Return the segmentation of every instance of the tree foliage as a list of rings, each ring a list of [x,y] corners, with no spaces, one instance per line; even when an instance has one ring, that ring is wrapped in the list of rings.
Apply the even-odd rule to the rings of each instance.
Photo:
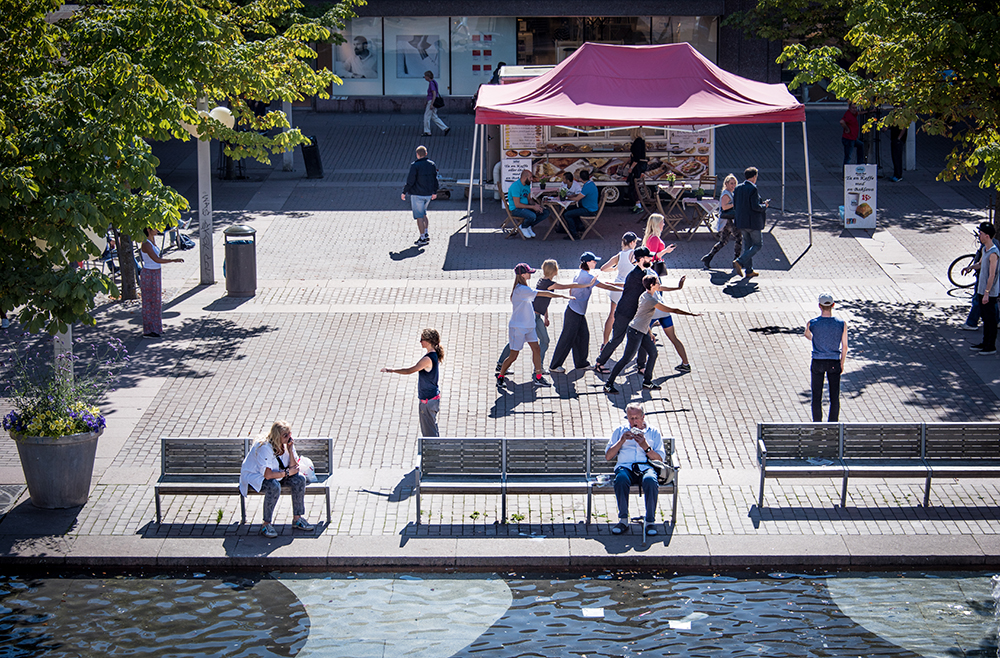
[[[995,2],[960,0],[856,0],[847,15],[847,41],[859,50],[859,57],[846,69],[839,63],[842,53],[838,48],[826,46],[810,49],[798,43],[787,47],[778,61],[785,62],[798,71],[791,87],[829,79],[828,90],[863,107],[891,105],[893,109],[877,124],[881,128],[892,125],[903,127],[920,118],[922,131],[952,138],[956,143],[938,179],[946,180],[981,177],[980,186],[1000,188],[1000,136],[998,132],[998,112],[1000,108],[1000,41],[995,37],[1000,29],[1000,19]]]
[[[725,19],[724,25],[740,29],[749,36],[778,42],[799,43],[809,48],[834,46],[850,52],[851,46],[845,40],[847,29],[846,18],[853,0],[758,0],[752,8],[746,11],[735,12]]]
[[[116,292],[113,282],[97,270],[77,270],[71,264],[100,255],[92,236],[103,236],[110,224],[129,236],[139,237],[146,226],[164,227],[177,222],[187,201],[156,178],[157,161],[145,140],[191,139],[181,122],[196,126],[202,139],[223,139],[232,146],[233,157],[253,157],[267,163],[270,156],[307,141],[296,129],[268,137],[256,132],[288,125],[282,112],[255,117],[244,100],[296,100],[309,95],[325,95],[338,78],[327,70],[313,70],[310,42],[336,41],[357,0],[344,0],[317,19],[298,14],[299,0],[252,0],[238,5],[224,0],[110,0],[84,3],[69,19],[47,22],[46,15],[60,8],[59,0],[0,0],[0,59],[6,69],[0,79],[0,311],[21,307],[18,318],[30,330],[59,331],[74,322],[94,323],[90,314],[96,295]],[[231,105],[234,116],[252,131],[235,131],[195,111],[199,97]]]

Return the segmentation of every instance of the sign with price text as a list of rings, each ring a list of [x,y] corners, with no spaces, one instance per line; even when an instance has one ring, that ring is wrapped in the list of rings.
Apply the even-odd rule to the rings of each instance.
[[[865,165],[844,165],[844,228],[876,229],[877,189],[877,166],[873,164]]]

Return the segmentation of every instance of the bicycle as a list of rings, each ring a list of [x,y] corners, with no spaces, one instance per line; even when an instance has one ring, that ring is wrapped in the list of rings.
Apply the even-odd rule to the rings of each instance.
[[[973,264],[978,252],[960,256],[953,260],[948,269],[948,279],[956,288],[969,288],[975,285],[977,272],[973,271],[963,274],[964,270]]]

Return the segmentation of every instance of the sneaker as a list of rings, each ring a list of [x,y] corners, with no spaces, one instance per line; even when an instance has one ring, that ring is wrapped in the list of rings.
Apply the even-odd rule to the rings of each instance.
[[[703,264],[705,269],[711,269],[711,259],[708,255],[704,256],[700,259]]]
[[[683,363],[675,367],[675,370],[682,373],[690,373],[692,369],[691,368],[690,364]]]
[[[505,377],[501,377],[498,373],[496,376],[496,382],[497,388],[502,390],[506,389],[511,382]]]
[[[891,182],[899,182],[903,179],[900,177],[893,176],[889,178],[890,183]]]
[[[305,531],[310,531],[314,530],[314,525],[309,523],[304,517],[301,517],[292,523],[293,529]]]
[[[532,237],[529,232],[531,230],[526,228],[522,226],[517,228],[525,239]]]
[[[970,349],[974,351],[980,351],[984,349],[984,345],[982,343],[978,343],[970,346]]]
[[[641,203],[633,206],[631,210],[632,213],[639,213],[643,211]]]
[[[661,390],[663,386],[650,382],[644,382],[641,387],[646,390]]]
[[[582,366],[575,368],[577,370],[585,371],[594,369],[593,368],[593,364],[587,363]]]
[[[553,367],[555,368],[550,367],[549,372],[553,374],[565,374],[566,371],[564,367],[560,366],[558,367]]]
[[[266,524],[261,527],[259,534],[265,537],[270,538],[277,538],[278,534],[274,526],[269,524]]]
[[[733,268],[735,272],[736,272],[738,276],[743,277],[744,273],[742,266],[738,260],[733,260]]]
[[[532,238],[536,238],[537,236],[536,234],[531,227],[527,227],[528,237]]]
[[[615,388],[613,384],[608,383],[602,387],[604,394],[619,394],[619,390]]]
[[[422,237],[416,241],[416,245],[419,246],[427,246],[429,243],[429,238]]]
[[[963,330],[970,331],[977,331],[979,327],[970,325],[966,324],[968,323],[963,323],[961,326],[962,331]]]
[[[751,278],[757,277],[759,276],[759,272],[755,271],[751,271],[746,274],[746,278],[750,279]]]
[[[533,378],[533,385],[537,388],[546,387],[550,387],[551,383],[544,379],[544,378],[540,373]]]
[[[655,536],[659,533],[658,532],[655,527],[651,524],[649,524],[646,529],[645,534],[648,536]]]
[[[995,348],[993,349],[988,349],[990,350],[985,349],[980,351],[979,354],[982,355],[995,355],[997,352]]]
[[[444,136],[448,136],[450,132],[450,127],[449,127],[445,129],[443,134]]]
[[[620,535],[628,531],[628,525],[624,522],[620,521],[612,527],[611,530],[612,534]]]
[[[421,136],[431,136],[431,133],[427,132],[425,132],[421,134],[423,135]]]

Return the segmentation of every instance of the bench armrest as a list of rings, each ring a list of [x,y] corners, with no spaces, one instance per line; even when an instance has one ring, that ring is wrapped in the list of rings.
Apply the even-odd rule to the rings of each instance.
[[[758,439],[757,444],[757,458],[758,464],[762,466],[766,463],[767,456],[767,452],[765,444],[763,440]]]

